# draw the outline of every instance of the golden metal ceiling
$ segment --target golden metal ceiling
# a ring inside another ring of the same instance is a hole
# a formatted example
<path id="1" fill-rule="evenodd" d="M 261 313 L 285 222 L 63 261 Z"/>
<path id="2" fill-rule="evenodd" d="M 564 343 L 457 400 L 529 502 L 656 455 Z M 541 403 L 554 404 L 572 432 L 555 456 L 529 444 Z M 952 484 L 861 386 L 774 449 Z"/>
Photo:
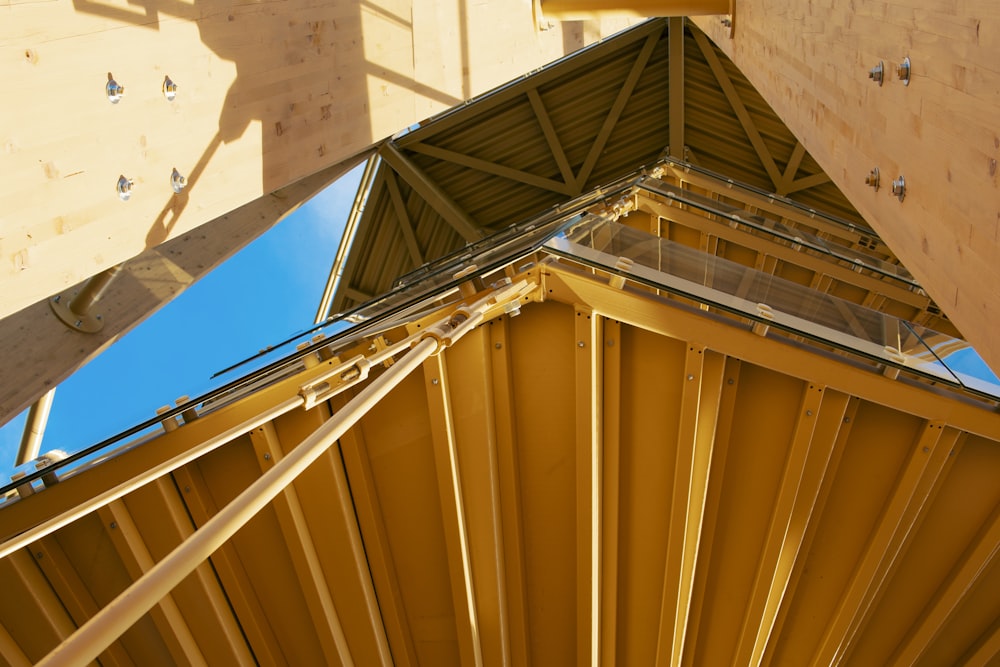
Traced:
<path id="1" fill-rule="evenodd" d="M 513 319 L 494 307 L 483 322 L 420 363 L 269 503 L 99 657 L 101 664 L 625 664 L 986 664 L 997 658 L 1000 570 L 993 567 L 1000 535 L 1000 418 L 993 406 L 902 377 L 890 380 L 876 367 L 750 327 L 631 282 L 619 288 L 603 272 L 539 255 L 512 279 L 528 288 Z M 406 351 L 433 322 L 465 312 L 453 303 L 330 354 L 320 342 L 297 371 L 0 510 L 1 533 L 8 537 L 185 454 L 188 462 L 0 560 L 2 655 L 10 665 L 38 660 L 243 493 L 312 441 L 374 381 L 418 351 Z M 384 354 L 359 378 L 356 355 L 371 355 L 396 342 L 396 363 Z M 302 409 L 302 396 L 318 396 L 314 408 Z"/>
<path id="2" fill-rule="evenodd" d="M 344 263 L 334 268 L 343 275 L 327 305 L 329 313 L 342 312 L 388 289 L 397 277 L 490 232 L 531 218 L 545 209 L 650 164 L 668 154 L 771 193 L 790 196 L 803 204 L 867 227 L 863 220 L 735 67 L 698 29 L 681 19 L 654 19 L 554 63 L 384 142 L 364 208 L 357 211 L 357 229 L 348 239 Z M 670 49 L 670 26 L 684 37 Z M 681 148 L 668 146 L 673 139 Z"/>

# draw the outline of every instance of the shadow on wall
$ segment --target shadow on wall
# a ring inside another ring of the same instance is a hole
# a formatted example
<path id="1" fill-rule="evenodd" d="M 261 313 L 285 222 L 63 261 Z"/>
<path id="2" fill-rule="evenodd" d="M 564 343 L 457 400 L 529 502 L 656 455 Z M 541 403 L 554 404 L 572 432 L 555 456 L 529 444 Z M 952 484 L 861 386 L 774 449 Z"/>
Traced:
<path id="1" fill-rule="evenodd" d="M 358 121 L 372 117 L 372 104 L 401 104 L 370 98 L 394 87 L 424 98 L 437 109 L 455 106 L 471 95 L 470 22 L 468 0 L 457 0 L 456 14 L 450 28 L 433 21 L 445 10 L 435 5 L 415 7 L 404 17 L 370 0 L 318 4 L 313 0 L 279 0 L 275 2 L 234 2 L 219 0 L 130 0 L 128 9 L 92 0 L 74 0 L 75 10 L 158 32 L 163 22 L 181 19 L 196 23 L 202 43 L 217 56 L 236 65 L 236 74 L 219 111 L 218 129 L 186 176 L 187 188 L 169 199 L 147 232 L 146 249 L 155 247 L 169 238 L 201 176 L 221 146 L 239 140 L 253 121 L 260 121 L 263 193 L 271 192 L 356 153 L 382 137 L 373 136 L 371 123 Z M 563 53 L 569 53 L 600 37 L 599 23 L 576 21 L 561 25 Z M 437 66 L 440 71 L 418 71 L 413 43 L 424 39 L 455 45 L 454 57 L 462 62 L 448 62 L 449 56 L 439 43 L 430 44 L 428 69 Z M 444 80 L 446 91 L 413 78 L 426 74 L 430 81 Z M 399 116 L 404 119 L 420 111 L 410 107 Z M 420 26 L 414 26 L 413 16 L 422 16 Z"/>
<path id="2" fill-rule="evenodd" d="M 365 1 L 317 4 L 311 0 L 281 0 L 277 2 L 233 2 L 218 0 L 196 0 L 192 3 L 164 0 L 131 0 L 127 9 L 88 0 L 74 0 L 75 10 L 158 31 L 162 22 L 180 19 L 196 23 L 202 43 L 218 57 L 235 64 L 237 74 L 219 111 L 218 130 L 187 175 L 187 187 L 169 200 L 148 231 L 145 247 L 155 247 L 169 238 L 198 181 L 221 146 L 240 139 L 254 120 L 260 122 L 263 192 L 272 192 L 363 149 L 374 141 L 369 124 L 357 121 L 370 115 L 369 76 L 374 76 L 450 107 L 463 100 L 416 81 L 409 75 L 374 63 L 366 55 L 362 31 L 366 13 L 387 24 L 397 23 L 398 33 L 413 32 L 411 23 Z M 410 44 L 374 44 L 377 49 L 402 49 L 411 54 Z"/>

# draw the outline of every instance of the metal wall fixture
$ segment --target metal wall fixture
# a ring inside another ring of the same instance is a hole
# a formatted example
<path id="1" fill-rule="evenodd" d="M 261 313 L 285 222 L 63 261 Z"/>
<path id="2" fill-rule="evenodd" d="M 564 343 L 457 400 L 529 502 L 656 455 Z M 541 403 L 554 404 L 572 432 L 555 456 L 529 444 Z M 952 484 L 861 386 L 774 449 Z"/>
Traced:
<path id="1" fill-rule="evenodd" d="M 117 104 L 122 98 L 124 94 L 124 86 L 118 84 L 109 72 L 108 79 L 105 90 L 107 98 L 112 104 Z"/>
<path id="2" fill-rule="evenodd" d="M 178 172 L 178 171 L 175 167 L 172 171 L 170 178 L 170 183 L 173 190 L 177 194 L 181 193 L 187 184 L 186 178 Z"/>
<path id="3" fill-rule="evenodd" d="M 172 101 L 175 99 L 177 91 L 177 85 L 173 82 L 169 76 L 165 76 L 162 86 L 162 91 L 164 96 L 168 101 Z"/>
<path id="4" fill-rule="evenodd" d="M 900 175 L 898 178 L 892 181 L 892 186 L 891 191 L 894 196 L 898 197 L 898 198 L 901 203 L 904 199 L 906 190 L 906 186 L 904 176 Z"/>
<path id="5" fill-rule="evenodd" d="M 120 175 L 116 185 L 116 190 L 120 199 L 127 202 L 130 198 L 133 191 L 134 185 L 134 180 L 123 175 Z"/>
<path id="6" fill-rule="evenodd" d="M 70 329 L 86 333 L 96 333 L 102 330 L 104 323 L 102 314 L 92 314 L 92 309 L 100 300 L 113 280 L 123 269 L 124 263 L 110 267 L 91 277 L 71 300 L 58 294 L 49 300 L 49 304 L 54 314 Z"/>
<path id="7" fill-rule="evenodd" d="M 897 66 L 897 76 L 904 86 L 908 86 L 911 78 L 911 63 L 909 57 L 905 56 L 904 61 Z"/>
<path id="8" fill-rule="evenodd" d="M 880 59 L 879 63 L 868 72 L 868 77 L 877 83 L 881 87 L 883 83 L 884 75 L 884 63 Z"/>
<path id="9" fill-rule="evenodd" d="M 874 167 L 866 177 L 865 180 L 865 184 L 873 188 L 877 192 L 880 186 L 880 172 L 878 167 Z"/>

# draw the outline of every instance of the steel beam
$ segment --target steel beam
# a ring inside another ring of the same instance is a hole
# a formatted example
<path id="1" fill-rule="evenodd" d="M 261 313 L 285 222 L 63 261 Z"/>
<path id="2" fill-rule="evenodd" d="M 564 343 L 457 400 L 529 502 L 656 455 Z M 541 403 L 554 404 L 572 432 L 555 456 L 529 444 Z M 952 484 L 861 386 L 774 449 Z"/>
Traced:
<path id="1" fill-rule="evenodd" d="M 483 236 L 476 222 L 463 210 L 428 176 L 398 149 L 392 141 L 387 141 L 380 148 L 378 154 L 386 164 L 390 167 L 446 221 L 466 242 L 478 240 Z"/>
<path id="2" fill-rule="evenodd" d="M 413 637 L 403 604 L 398 578 L 390 547 L 369 458 L 361 426 L 356 426 L 341 436 L 340 443 L 344 464 L 366 558 L 380 613 L 391 650 L 393 662 L 399 667 L 415 667 L 418 663 Z M 348 401 L 345 393 L 334 398 L 334 404 L 339 408 Z"/>
<path id="3" fill-rule="evenodd" d="M 660 23 L 660 28 L 648 36 L 606 117 L 592 144 L 590 149 L 579 171 L 576 175 L 572 194 L 578 194 L 582 193 L 590 176 L 612 133 L 646 65 L 649 61 L 656 46 L 659 42 L 664 26 Z"/>
<path id="4" fill-rule="evenodd" d="M 576 640 L 578 665 L 599 665 L 601 652 L 600 637 L 602 572 L 601 559 L 603 431 L 603 328 L 601 316 L 594 312 L 577 308 L 575 315 L 576 354 L 574 363 L 576 468 Z"/>
<path id="5" fill-rule="evenodd" d="M 939 422 L 927 422 L 894 489 L 841 598 L 813 658 L 814 664 L 834 664 L 847 657 L 855 639 L 863 628 L 871 611 L 880 597 L 883 586 L 897 566 L 929 504 L 928 499 L 934 489 L 943 477 L 943 473 L 954 459 L 950 455 L 958 440 L 960 432 Z"/>
<path id="6" fill-rule="evenodd" d="M 449 381 L 444 357 L 438 354 L 423 363 L 424 384 L 426 388 L 439 490 L 458 640 L 459 652 L 462 664 L 479 667 L 484 665 L 472 572 L 464 505 L 451 402 Z"/>
<path id="7" fill-rule="evenodd" d="M 918 623 L 912 627 L 890 660 L 892 664 L 916 664 L 940 631 L 956 611 L 967 594 L 1000 552 L 1000 506 L 999 504 L 964 556 L 941 587 L 933 600 L 920 615 Z M 984 645 L 984 653 L 997 649 L 997 640 L 995 632 L 992 640 L 988 639 Z"/>
<path id="8" fill-rule="evenodd" d="M 697 343 L 688 343 L 683 374 L 679 425 L 676 446 L 673 486 L 660 614 L 656 664 L 663 667 L 681 665 L 689 624 L 696 569 L 707 500 L 707 492 L 712 463 L 724 376 L 725 357 Z"/>
<path id="9" fill-rule="evenodd" d="M 529 633 L 524 530 L 522 515 L 522 502 L 516 437 L 515 406 L 511 361 L 509 318 L 503 317 L 494 321 L 489 329 L 492 352 L 492 397 L 500 492 L 507 599 L 508 626 L 511 665 L 529 665 Z"/>
<path id="10" fill-rule="evenodd" d="M 129 511 L 122 500 L 116 500 L 98 511 L 105 528 L 130 577 L 135 580 L 152 567 L 154 562 Z M 156 606 L 150 610 L 150 615 L 174 661 L 179 664 L 202 665 L 208 664 L 198 645 L 173 596 L 168 594 L 158 602 Z"/>
<path id="11" fill-rule="evenodd" d="M 734 664 L 747 665 L 760 665 L 780 606 L 783 601 L 809 525 L 814 517 L 817 497 L 841 429 L 849 397 L 811 382 L 806 386 L 763 548 L 737 643 Z"/>
<path id="12" fill-rule="evenodd" d="M 600 635 L 600 664 L 607 667 L 617 664 L 618 575 L 619 565 L 619 523 L 621 499 L 621 395 L 622 373 L 621 366 L 622 328 L 620 322 L 605 318 L 603 336 L 603 388 L 602 395 L 603 433 L 601 542 Z"/>
<path id="13" fill-rule="evenodd" d="M 485 160 L 421 142 L 417 142 L 407 145 L 407 150 L 423 154 L 468 168 L 529 185 L 537 188 L 554 192 L 565 195 L 573 194 L 571 188 L 564 183 Z"/>
<path id="14" fill-rule="evenodd" d="M 559 168 L 565 186 L 568 193 L 575 180 L 573 172 L 552 122 L 536 88 L 530 88 L 526 93 L 527 97 L 555 161 Z"/>
<path id="15" fill-rule="evenodd" d="M 669 145 L 670 155 L 680 160 L 684 160 L 685 128 L 685 116 L 684 112 L 685 102 L 684 79 L 685 61 L 684 57 L 685 21 L 684 17 L 670 17 L 668 24 L 669 54 L 668 70 L 669 102 Z"/>
<path id="16" fill-rule="evenodd" d="M 384 171 L 385 184 L 390 196 L 396 214 L 399 227 L 412 261 L 414 268 L 422 266 L 424 261 L 421 251 L 415 237 L 412 223 L 404 202 L 394 172 L 388 169 Z"/>
<path id="17" fill-rule="evenodd" d="M 285 544 L 288 550 L 314 625 L 327 664 L 349 664 L 353 662 L 341 622 L 297 493 L 294 486 L 290 484 L 272 502 Z M 284 452 L 272 421 L 251 431 L 250 438 L 262 473 L 266 473 L 284 458 Z"/>
<path id="18" fill-rule="evenodd" d="M 946 414 L 949 426 L 994 440 L 1000 440 L 1000 415 L 973 403 L 928 391 L 923 387 L 882 377 L 871 370 L 860 368 L 819 352 L 776 339 L 760 337 L 731 321 L 677 308 L 664 308 L 663 303 L 638 292 L 616 289 L 588 273 L 560 263 L 546 264 L 544 278 L 547 297 L 564 303 L 585 305 L 596 309 L 607 317 L 680 340 L 690 339 L 710 341 L 712 348 L 754 364 L 809 381 L 807 375 L 824 378 L 828 387 L 909 414 Z"/>

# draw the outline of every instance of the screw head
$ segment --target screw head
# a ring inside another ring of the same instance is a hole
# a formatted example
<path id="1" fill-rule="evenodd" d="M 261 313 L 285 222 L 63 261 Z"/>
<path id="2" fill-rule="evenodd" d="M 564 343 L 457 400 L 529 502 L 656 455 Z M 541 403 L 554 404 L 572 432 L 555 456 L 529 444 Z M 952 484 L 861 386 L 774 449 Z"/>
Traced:
<path id="1" fill-rule="evenodd" d="M 265 461 L 269 461 L 271 458 L 271 454 L 266 452 L 263 455 L 263 457 Z"/>
<path id="2" fill-rule="evenodd" d="M 439 383 L 439 382 L 438 378 L 434 378 L 431 380 L 431 384 L 434 385 L 438 385 Z"/>
<path id="3" fill-rule="evenodd" d="M 584 348 L 585 346 L 585 342 L 581 340 L 577 344 L 578 348 Z"/>

